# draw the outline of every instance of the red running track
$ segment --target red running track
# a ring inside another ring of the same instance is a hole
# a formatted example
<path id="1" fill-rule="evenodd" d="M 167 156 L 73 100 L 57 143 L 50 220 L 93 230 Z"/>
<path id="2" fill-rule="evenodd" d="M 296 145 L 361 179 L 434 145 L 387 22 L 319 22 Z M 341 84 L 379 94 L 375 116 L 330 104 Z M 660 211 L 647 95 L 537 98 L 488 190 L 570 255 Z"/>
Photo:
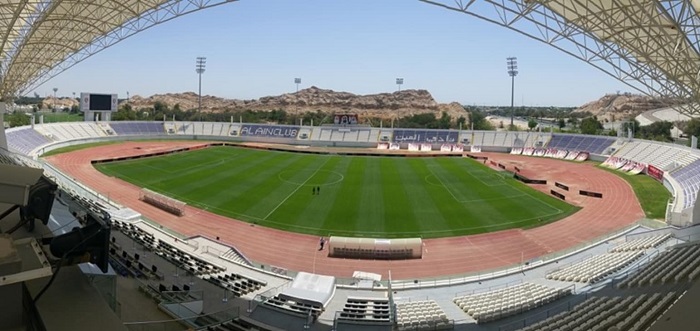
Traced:
<path id="1" fill-rule="evenodd" d="M 600 169 L 589 163 L 577 163 L 551 159 L 496 153 L 481 153 L 511 169 L 514 165 L 520 167 L 524 176 L 548 180 L 548 185 L 531 185 L 537 189 L 547 192 L 554 187 L 554 180 L 571 186 L 572 193 L 582 189 L 603 193 L 602 199 L 567 194 L 567 201 L 584 208 L 573 215 L 559 221 L 528 230 L 514 229 L 476 235 L 424 240 L 423 259 L 393 261 L 342 259 L 326 257 L 327 251 L 318 252 L 318 237 L 294 233 L 253 225 L 188 206 L 183 217 L 177 217 L 139 200 L 139 187 L 100 173 L 91 165 L 90 160 L 145 154 L 184 147 L 202 145 L 206 143 L 175 141 L 171 142 L 128 142 L 112 145 L 106 145 L 52 156 L 45 158 L 63 172 L 122 205 L 134 209 L 146 217 L 186 236 L 202 235 L 211 238 L 220 237 L 223 242 L 234 246 L 251 260 L 289 269 L 349 278 L 355 270 L 381 274 L 386 278 L 390 270 L 394 279 L 412 279 L 452 275 L 496 269 L 520 263 L 521 259 L 530 260 L 549 253 L 569 248 L 622 228 L 645 216 L 628 182 L 617 176 Z"/>

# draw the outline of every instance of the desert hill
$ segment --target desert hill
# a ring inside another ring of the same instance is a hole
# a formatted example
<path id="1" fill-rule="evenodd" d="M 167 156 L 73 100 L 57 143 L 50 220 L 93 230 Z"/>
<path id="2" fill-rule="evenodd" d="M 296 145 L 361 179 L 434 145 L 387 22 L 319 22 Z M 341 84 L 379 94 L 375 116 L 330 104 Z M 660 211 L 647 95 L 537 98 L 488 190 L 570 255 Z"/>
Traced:
<path id="1" fill-rule="evenodd" d="M 645 111 L 655 109 L 664 108 L 678 103 L 677 100 L 625 93 L 623 94 L 607 94 L 599 99 L 585 104 L 573 111 L 576 112 L 589 112 L 598 117 L 599 120 L 607 119 L 609 121 L 631 119 Z"/>
<path id="2" fill-rule="evenodd" d="M 425 90 L 404 90 L 399 92 L 362 95 L 358 95 L 347 92 L 338 92 L 313 86 L 294 93 L 289 93 L 276 96 L 268 96 L 257 99 L 249 100 L 227 99 L 208 95 L 202 97 L 202 110 L 208 112 L 217 112 L 243 110 L 265 111 L 284 110 L 288 113 L 295 114 L 320 111 L 328 113 L 346 112 L 359 114 L 363 116 L 387 119 L 425 113 L 434 113 L 439 118 L 444 110 L 455 120 L 460 116 L 467 118 L 468 114 L 459 103 L 441 104 L 435 101 L 431 94 Z M 182 110 L 194 109 L 198 108 L 198 95 L 193 92 L 159 94 L 148 97 L 134 96 L 128 101 L 131 106 L 136 109 L 151 107 L 157 102 L 161 102 L 173 108 L 177 103 Z"/>

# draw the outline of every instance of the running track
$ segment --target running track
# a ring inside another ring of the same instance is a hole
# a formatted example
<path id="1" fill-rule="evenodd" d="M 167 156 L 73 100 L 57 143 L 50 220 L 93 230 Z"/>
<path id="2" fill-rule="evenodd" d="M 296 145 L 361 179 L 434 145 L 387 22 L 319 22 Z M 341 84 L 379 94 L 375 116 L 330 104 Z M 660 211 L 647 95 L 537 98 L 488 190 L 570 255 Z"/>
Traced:
<path id="1" fill-rule="evenodd" d="M 548 180 L 548 185 L 534 185 L 535 188 L 549 193 L 555 180 L 569 185 L 572 193 L 582 189 L 603 193 L 604 199 L 599 199 L 567 194 L 567 201 L 583 207 L 579 212 L 563 220 L 528 230 L 515 229 L 476 235 L 424 240 L 424 258 L 417 260 L 384 261 L 329 258 L 326 251 L 318 252 L 318 237 L 288 232 L 252 225 L 188 206 L 184 217 L 177 217 L 138 200 L 140 188 L 131 184 L 102 174 L 91 165 L 90 160 L 151 153 L 180 147 L 202 145 L 203 142 L 176 141 L 172 142 L 130 142 L 101 146 L 52 156 L 45 158 L 67 174 L 121 205 L 135 210 L 146 217 L 186 236 L 202 235 L 211 238 L 220 237 L 223 242 L 234 246 L 251 260 L 289 269 L 349 278 L 355 270 L 381 274 L 386 278 L 390 270 L 394 279 L 412 279 L 452 275 L 496 269 L 520 263 L 522 255 L 526 261 L 545 254 L 565 249 L 622 228 L 642 218 L 644 214 L 629 184 L 615 175 L 599 169 L 590 163 L 582 164 L 550 159 L 495 153 L 481 153 L 512 168 L 517 165 L 525 176 Z"/>

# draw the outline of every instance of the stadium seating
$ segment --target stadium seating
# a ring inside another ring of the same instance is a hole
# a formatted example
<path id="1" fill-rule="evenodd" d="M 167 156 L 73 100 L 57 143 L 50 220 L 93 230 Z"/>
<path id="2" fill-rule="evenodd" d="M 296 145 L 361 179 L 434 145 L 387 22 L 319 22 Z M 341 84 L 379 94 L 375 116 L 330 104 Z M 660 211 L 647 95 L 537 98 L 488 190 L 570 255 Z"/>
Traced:
<path id="1" fill-rule="evenodd" d="M 697 277 L 700 272 L 700 244 L 691 245 L 681 245 L 663 252 L 654 257 L 650 262 L 645 265 L 638 271 L 632 274 L 618 284 L 618 288 L 636 287 L 657 284 L 664 284 L 670 282 L 692 281 Z"/>
<path id="2" fill-rule="evenodd" d="M 669 234 L 664 234 L 660 235 L 657 235 L 640 238 L 628 241 L 613 248 L 610 252 L 620 252 L 629 251 L 644 250 L 650 248 L 657 247 L 670 238 L 672 236 Z"/>
<path id="3" fill-rule="evenodd" d="M 165 134 L 164 128 L 162 122 L 110 122 L 110 126 L 114 131 L 118 135 L 158 135 Z"/>
<path id="4" fill-rule="evenodd" d="M 204 275 L 202 278 L 222 288 L 230 290 L 235 297 L 240 297 L 258 290 L 267 285 L 266 282 L 256 280 L 241 274 L 230 272 L 222 272 L 216 274 Z"/>
<path id="5" fill-rule="evenodd" d="M 286 313 L 288 313 L 302 317 L 306 317 L 310 313 L 312 317 L 316 320 L 325 309 L 321 306 L 313 305 L 288 299 L 282 298 L 276 295 L 270 298 L 269 298 L 262 302 L 264 306 Z"/>
<path id="6" fill-rule="evenodd" d="M 670 174 L 682 187 L 684 195 L 683 208 L 687 208 L 693 205 L 697 198 L 697 194 L 700 189 L 700 159 L 678 170 L 671 173 Z"/>
<path id="7" fill-rule="evenodd" d="M 552 148 L 570 150 L 586 151 L 593 154 L 601 154 L 617 139 L 612 137 L 591 136 L 579 135 L 565 135 L 553 134 L 551 139 L 547 145 L 547 147 Z"/>
<path id="8" fill-rule="evenodd" d="M 646 330 L 675 300 L 677 296 L 675 292 L 670 292 L 665 294 L 655 293 L 650 295 L 642 294 L 638 296 L 618 297 L 592 297 L 576 306 L 572 310 L 558 314 L 539 322 L 520 329 L 520 331 L 535 331 L 576 330 L 586 331 L 591 330 L 623 330 L 627 331 L 638 330 Z"/>
<path id="9" fill-rule="evenodd" d="M 446 314 L 434 300 L 426 301 L 415 301 L 396 304 L 396 322 L 397 330 L 401 331 L 406 330 L 445 330 L 454 328 L 454 322 L 448 319 Z"/>
<path id="10" fill-rule="evenodd" d="M 628 252 L 608 253 L 594 256 L 581 262 L 568 266 L 545 275 L 547 279 L 571 282 L 594 283 L 599 281 L 628 265 L 643 255 L 644 253 L 640 251 L 632 251 Z"/>
<path id="11" fill-rule="evenodd" d="M 344 322 L 349 322 L 355 324 L 390 324 L 392 323 L 390 306 L 388 298 L 370 298 L 348 297 L 341 311 L 338 316 L 338 319 Z"/>
<path id="12" fill-rule="evenodd" d="M 572 293 L 570 288 L 559 289 L 531 283 L 524 283 L 494 291 L 457 297 L 452 300 L 457 306 L 477 321 L 477 323 L 484 323 L 500 319 L 532 309 L 568 295 Z"/>
<path id="13" fill-rule="evenodd" d="M 22 128 L 7 130 L 6 133 L 8 146 L 11 151 L 15 151 L 28 156 L 34 150 L 50 142 L 50 140 L 30 127 L 20 127 Z"/>
<path id="14" fill-rule="evenodd" d="M 647 164 L 651 164 L 665 171 L 671 171 L 690 164 L 699 158 L 689 150 L 680 146 L 662 145 L 665 147 L 660 149 L 660 143 L 640 140 L 635 140 L 628 143 L 614 154 L 616 157 Z"/>
<path id="15" fill-rule="evenodd" d="M 193 274 L 198 276 L 217 273 L 224 271 L 224 268 L 217 266 L 198 257 L 185 252 L 174 246 L 169 244 L 158 238 L 155 253 L 183 269 L 188 271 Z"/>
<path id="16" fill-rule="evenodd" d="M 59 123 L 36 125 L 35 130 L 41 133 L 45 136 L 50 137 L 56 141 L 64 141 L 99 137 L 108 136 L 105 132 L 99 128 L 97 124 L 93 122 L 67 122 L 65 123 Z"/>

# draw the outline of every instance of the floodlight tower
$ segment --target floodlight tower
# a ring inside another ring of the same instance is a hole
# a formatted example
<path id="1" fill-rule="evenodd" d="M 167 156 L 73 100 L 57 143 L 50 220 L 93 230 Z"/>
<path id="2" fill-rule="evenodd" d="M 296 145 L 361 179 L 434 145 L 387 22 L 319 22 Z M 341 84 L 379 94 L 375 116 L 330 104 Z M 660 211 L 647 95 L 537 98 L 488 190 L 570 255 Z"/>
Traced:
<path id="1" fill-rule="evenodd" d="M 398 87 L 398 92 L 400 92 L 401 88 L 402 83 L 403 85 L 404 79 L 402 78 L 396 78 L 396 83 Z"/>
<path id="2" fill-rule="evenodd" d="M 202 75 L 205 71 L 206 63 L 206 57 L 197 57 L 196 62 L 196 73 L 197 73 L 199 77 L 199 81 L 198 106 L 198 111 L 200 114 L 200 120 L 201 118 L 202 96 L 201 91 L 201 85 Z"/>
<path id="3" fill-rule="evenodd" d="M 298 93 L 299 88 L 299 84 L 301 84 L 301 78 L 294 78 L 294 82 L 296 85 L 296 92 Z"/>
<path id="4" fill-rule="evenodd" d="M 514 79 L 517 74 L 518 74 L 517 67 L 517 57 L 508 57 L 507 59 L 507 63 L 508 73 L 511 78 L 511 124 L 510 122 L 511 128 L 512 128 L 514 120 Z"/>

